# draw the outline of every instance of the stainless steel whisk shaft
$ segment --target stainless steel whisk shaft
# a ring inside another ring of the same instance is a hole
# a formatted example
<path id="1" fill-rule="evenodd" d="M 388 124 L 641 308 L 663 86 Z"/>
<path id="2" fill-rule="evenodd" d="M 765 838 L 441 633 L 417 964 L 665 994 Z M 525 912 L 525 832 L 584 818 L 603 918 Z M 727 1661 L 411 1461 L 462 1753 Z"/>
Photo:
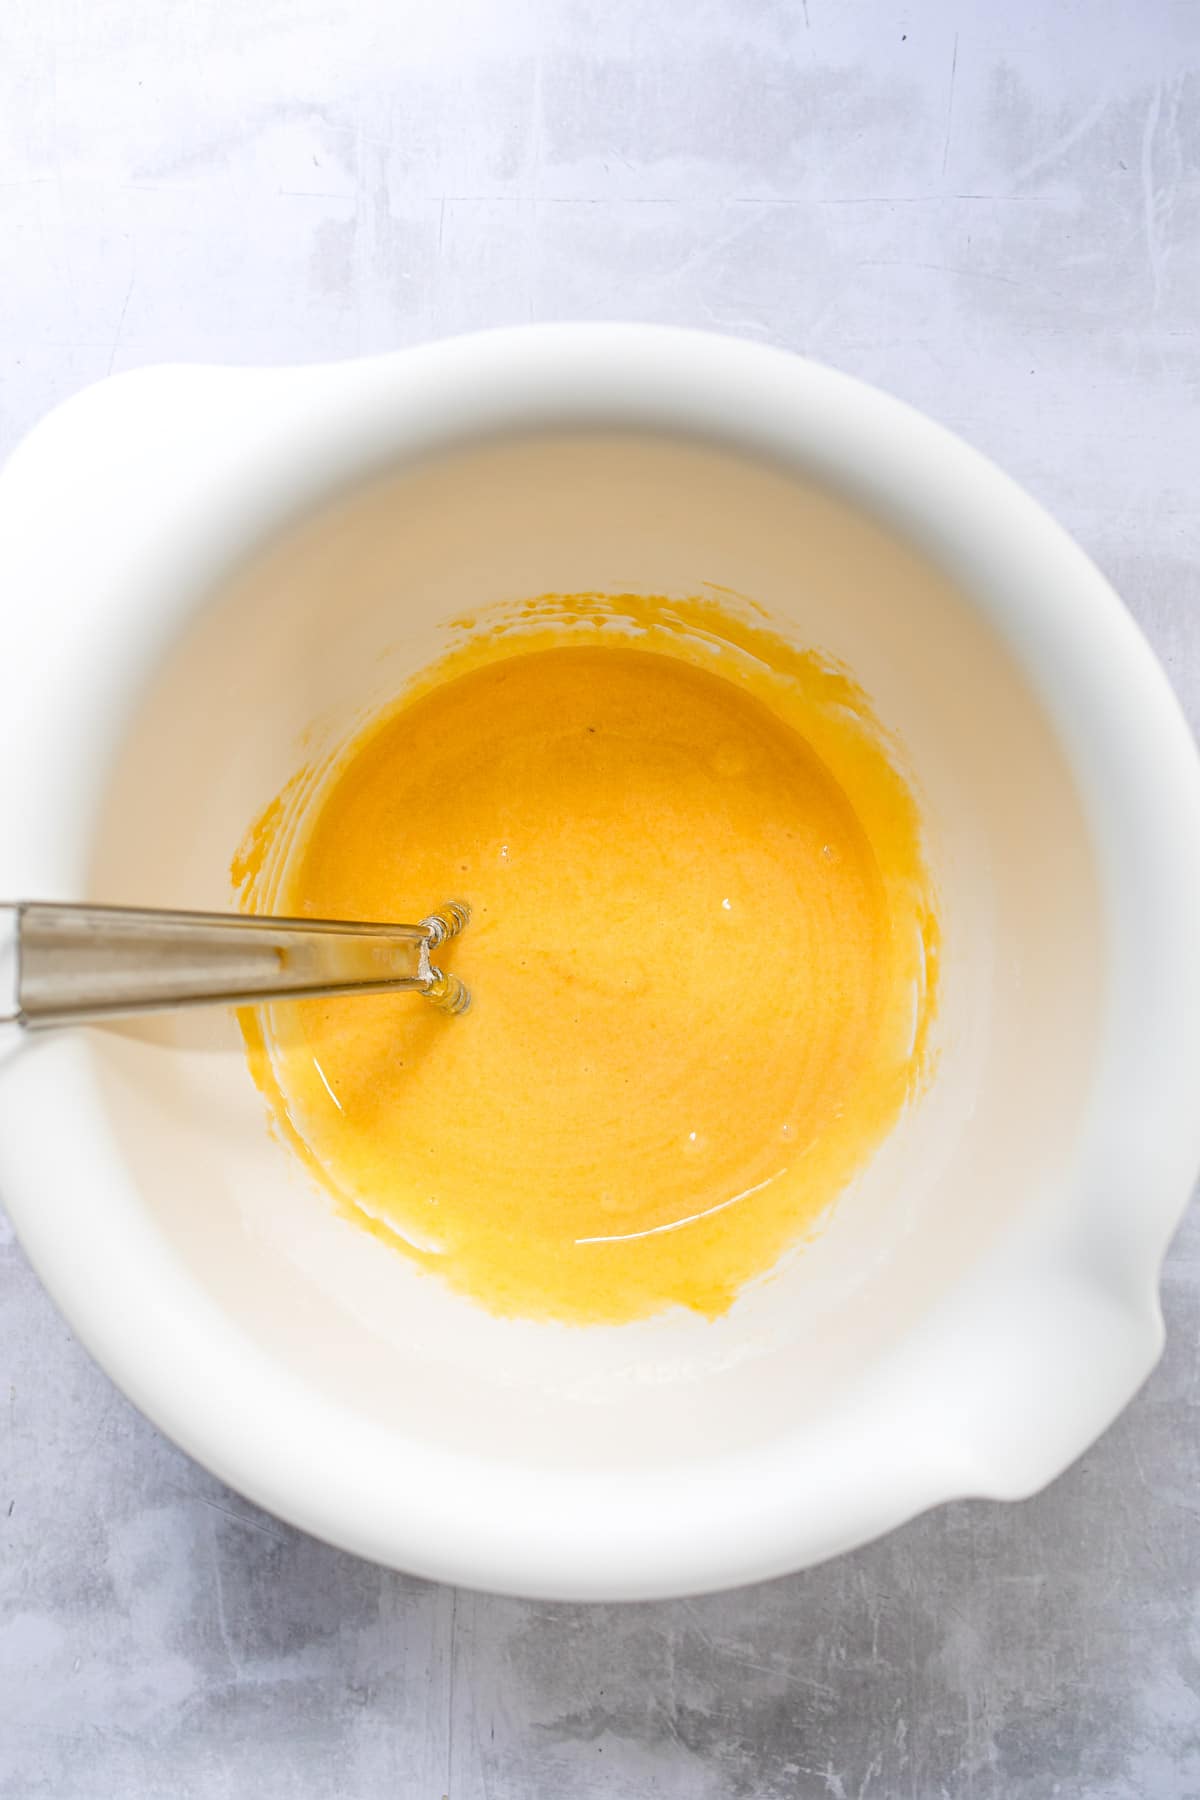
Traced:
<path id="1" fill-rule="evenodd" d="M 0 952 L 0 967 L 7 966 L 13 1004 L 1 1017 L 31 1027 L 80 1023 L 96 1019 L 207 1003 L 246 1004 L 296 997 L 406 990 L 417 992 L 443 1011 L 460 1014 L 469 1004 L 469 993 L 459 978 L 434 966 L 433 951 L 464 928 L 470 917 L 467 905 L 453 901 L 413 926 L 229 914 L 26 902 L 0 908 L 0 926 L 7 928 Z"/>

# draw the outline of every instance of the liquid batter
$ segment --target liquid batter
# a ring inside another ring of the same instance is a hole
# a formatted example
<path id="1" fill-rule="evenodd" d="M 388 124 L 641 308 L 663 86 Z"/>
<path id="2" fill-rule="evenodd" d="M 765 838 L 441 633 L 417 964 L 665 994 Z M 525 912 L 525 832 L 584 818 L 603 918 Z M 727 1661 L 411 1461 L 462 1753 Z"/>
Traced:
<path id="1" fill-rule="evenodd" d="M 483 633 L 358 734 L 325 775 L 270 894 L 272 911 L 335 917 L 412 921 L 450 897 L 470 902 L 472 924 L 439 958 L 469 984 L 472 1010 L 450 1019 L 408 994 L 306 1001 L 261 1014 L 248 1028 L 256 1071 L 286 1131 L 354 1218 L 495 1312 L 582 1322 L 625 1322 L 675 1303 L 715 1316 L 813 1226 L 895 1122 L 921 1071 L 937 941 L 916 810 L 861 696 L 844 674 L 708 607 L 658 614 L 649 602 L 625 603 L 624 630 L 600 629 L 608 602 L 582 600 L 515 633 Z M 281 809 L 262 822 L 238 869 L 249 904 L 260 903 Z"/>

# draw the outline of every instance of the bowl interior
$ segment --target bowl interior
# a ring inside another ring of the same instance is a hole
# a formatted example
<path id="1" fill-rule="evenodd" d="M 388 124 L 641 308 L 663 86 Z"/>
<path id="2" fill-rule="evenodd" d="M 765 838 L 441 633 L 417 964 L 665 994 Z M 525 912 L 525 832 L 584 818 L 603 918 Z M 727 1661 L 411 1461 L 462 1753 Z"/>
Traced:
<path id="1" fill-rule="evenodd" d="M 929 1085 L 817 1235 L 713 1324 L 675 1312 L 632 1327 L 586 1330 L 490 1318 L 345 1221 L 269 1128 L 232 1016 L 209 1014 L 111 1026 L 88 1035 L 99 1094 L 145 1211 L 171 1254 L 266 1355 L 340 1406 L 408 1437 L 545 1466 L 660 1469 L 768 1440 L 798 1421 L 834 1411 L 845 1384 L 861 1379 L 1007 1229 L 1035 1210 L 1071 1155 L 1092 1076 L 1105 962 L 1094 857 L 1079 798 L 1046 715 L 1008 652 L 967 596 L 909 543 L 840 495 L 770 463 L 669 438 L 601 433 L 509 438 L 368 476 L 309 511 L 205 594 L 130 719 L 94 837 L 90 893 L 107 902 L 228 907 L 231 858 L 252 819 L 296 770 L 441 652 L 448 621 L 487 605 L 553 592 L 736 593 L 758 603 L 788 638 L 846 663 L 872 699 L 920 799 L 942 918 L 945 960 Z"/>

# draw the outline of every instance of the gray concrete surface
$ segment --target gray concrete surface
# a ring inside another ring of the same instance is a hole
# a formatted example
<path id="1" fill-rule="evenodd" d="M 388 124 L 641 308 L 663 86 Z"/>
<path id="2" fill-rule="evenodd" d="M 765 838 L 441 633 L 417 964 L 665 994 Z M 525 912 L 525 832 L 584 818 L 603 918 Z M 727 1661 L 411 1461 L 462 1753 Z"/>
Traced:
<path id="1" fill-rule="evenodd" d="M 56 401 L 107 371 L 168 358 L 266 361 L 350 356 L 476 325 L 549 317 L 635 316 L 724 329 L 806 351 L 888 387 L 961 431 L 1041 496 L 1113 577 L 1163 657 L 1195 724 L 1200 718 L 1200 11 L 1194 1 L 714 0 L 426 0 L 53 0 L 5 0 L 0 9 L 0 450 Z M 1182 1800 L 1200 1794 L 1200 1225 L 1189 1221 L 1165 1272 L 1168 1357 L 1134 1406 L 1079 1467 L 1025 1506 L 955 1505 L 834 1566 L 751 1591 L 685 1603 L 608 1610 L 497 1601 L 388 1575 L 301 1537 L 241 1502 L 163 1441 L 97 1373 L 44 1297 L 6 1227 L 0 1231 L 0 1792 L 8 1800 L 440 1800 L 964 1800 Z"/>

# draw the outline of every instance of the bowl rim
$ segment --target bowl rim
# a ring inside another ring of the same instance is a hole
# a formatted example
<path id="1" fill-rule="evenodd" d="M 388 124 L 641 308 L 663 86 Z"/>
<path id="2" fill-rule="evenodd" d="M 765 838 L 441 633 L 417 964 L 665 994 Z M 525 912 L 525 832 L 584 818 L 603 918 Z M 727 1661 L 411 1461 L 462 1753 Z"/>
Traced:
<path id="1" fill-rule="evenodd" d="M 974 1493 L 1013 1498 L 1041 1487 L 1086 1448 L 1140 1386 L 1160 1351 L 1159 1265 L 1200 1166 L 1200 760 L 1177 700 L 1144 638 L 1099 571 L 1032 498 L 971 447 L 908 406 L 849 376 L 770 347 L 662 326 L 568 324 L 479 333 L 353 362 L 272 371 L 169 366 L 113 377 L 69 400 L 37 426 L 0 473 L 0 565 L 24 600 L 0 679 L 0 830 L 3 874 L 78 892 L 107 757 L 156 662 L 198 603 L 206 572 L 249 551 L 300 509 L 387 461 L 424 459 L 490 437 L 561 428 L 680 434 L 815 475 L 902 532 L 956 580 L 1006 641 L 1059 735 L 1093 832 L 1109 933 L 1110 988 L 1095 1077 L 1076 1155 L 1046 1198 L 827 1418 L 701 1468 L 598 1476 L 455 1454 L 349 1415 L 290 1376 L 236 1328 L 182 1268 L 134 1203 L 81 1040 L 74 1035 L 22 1044 L 0 1055 L 0 1189 L 25 1250 L 71 1325 L 116 1383 L 175 1441 L 238 1491 L 298 1526 L 387 1565 L 472 1586 L 554 1599 L 652 1598 L 714 1590 L 793 1570 L 867 1541 L 935 1503 Z M 113 494 L 166 495 L 172 454 L 197 477 L 186 507 L 164 505 L 160 529 L 112 527 Z M 59 496 L 69 474 L 91 475 L 92 499 L 76 505 L 80 530 L 63 533 Z"/>

